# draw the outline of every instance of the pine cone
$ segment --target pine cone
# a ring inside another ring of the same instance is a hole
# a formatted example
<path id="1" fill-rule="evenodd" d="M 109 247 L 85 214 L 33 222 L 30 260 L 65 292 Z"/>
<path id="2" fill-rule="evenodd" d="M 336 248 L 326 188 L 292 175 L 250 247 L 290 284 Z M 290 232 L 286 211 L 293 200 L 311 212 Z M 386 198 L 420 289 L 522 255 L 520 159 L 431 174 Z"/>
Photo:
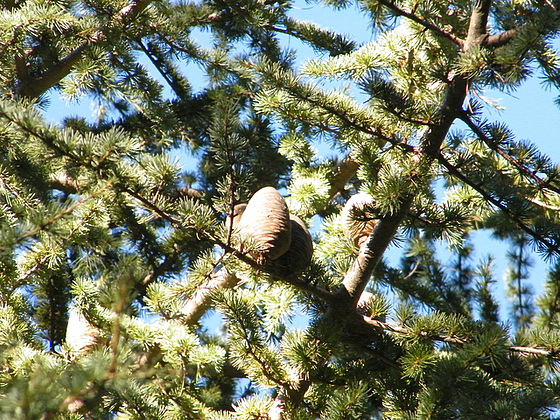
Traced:
<path id="1" fill-rule="evenodd" d="M 66 343 L 73 354 L 84 354 L 95 345 L 101 341 L 101 331 L 87 321 L 83 314 L 79 312 L 77 308 L 72 307 L 69 311 L 69 316 L 66 335 Z"/>
<path id="2" fill-rule="evenodd" d="M 275 268 L 278 274 L 285 276 L 293 274 L 299 274 L 310 264 L 313 253 L 313 242 L 310 234 L 303 221 L 298 217 L 294 215 L 290 215 L 291 229 L 291 243 L 287 252 L 278 258 L 275 262 Z"/>
<path id="3" fill-rule="evenodd" d="M 250 253 L 260 265 L 276 259 L 282 255 L 289 249 L 291 240 L 291 226 L 289 212 L 286 204 L 282 196 L 272 187 L 264 187 L 255 193 L 249 201 L 241 217 L 241 219 L 237 225 L 234 216 L 233 223 L 240 235 L 251 238 L 257 248 Z"/>
<path id="4" fill-rule="evenodd" d="M 246 203 L 238 204 L 234 206 L 233 211 L 230 215 L 229 213 L 228 216 L 226 220 L 226 225 L 227 229 L 229 229 L 231 224 L 234 230 L 239 224 L 242 216 L 247 206 L 248 205 Z"/>
<path id="5" fill-rule="evenodd" d="M 372 218 L 371 214 L 368 214 L 368 206 L 373 205 L 374 201 L 372 196 L 366 193 L 361 192 L 351 197 L 345 205 L 342 211 L 342 220 L 344 233 L 347 238 L 353 240 L 355 245 L 359 247 L 365 242 L 373 230 L 376 224 L 376 220 Z"/>

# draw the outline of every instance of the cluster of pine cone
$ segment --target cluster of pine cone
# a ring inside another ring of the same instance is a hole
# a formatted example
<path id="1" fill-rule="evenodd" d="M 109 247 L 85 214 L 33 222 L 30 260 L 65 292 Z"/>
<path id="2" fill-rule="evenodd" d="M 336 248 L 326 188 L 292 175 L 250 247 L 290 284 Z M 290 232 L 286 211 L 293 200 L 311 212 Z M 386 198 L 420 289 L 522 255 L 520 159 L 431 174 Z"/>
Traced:
<path id="1" fill-rule="evenodd" d="M 250 240 L 253 246 L 249 252 L 259 265 L 265 266 L 282 275 L 300 274 L 311 262 L 313 251 L 313 244 L 311 236 L 303 221 L 296 216 L 290 214 L 284 198 L 272 187 L 264 187 L 256 192 L 246 204 L 237 204 L 228 218 L 227 224 L 232 226 L 241 250 L 247 250 L 242 242 Z M 342 221 L 344 234 L 349 239 L 359 248 L 366 241 L 376 224 L 376 220 L 370 216 L 370 208 L 373 204 L 373 197 L 366 193 L 358 193 L 348 200 L 342 211 Z"/>
<path id="2" fill-rule="evenodd" d="M 229 215 L 228 221 L 233 227 L 235 235 L 239 238 L 243 250 L 243 240 L 250 239 L 254 246 L 249 252 L 259 265 L 265 266 L 280 275 L 286 276 L 301 273 L 311 262 L 313 251 L 313 242 L 310 234 L 303 221 L 295 215 L 290 214 L 284 198 L 272 187 L 264 187 L 256 192 L 251 198 L 247 204 L 239 204 L 234 207 L 233 214 Z"/>

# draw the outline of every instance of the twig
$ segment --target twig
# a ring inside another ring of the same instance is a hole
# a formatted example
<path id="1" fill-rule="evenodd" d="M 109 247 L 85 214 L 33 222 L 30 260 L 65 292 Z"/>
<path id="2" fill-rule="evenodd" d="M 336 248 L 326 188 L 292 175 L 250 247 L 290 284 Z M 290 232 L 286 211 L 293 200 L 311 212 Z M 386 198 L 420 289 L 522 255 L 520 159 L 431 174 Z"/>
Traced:
<path id="1" fill-rule="evenodd" d="M 519 171 L 523 175 L 533 180 L 538 185 L 543 188 L 545 188 L 558 194 L 560 194 L 560 189 L 543 180 L 534 173 L 530 171 L 517 160 L 508 154 L 483 132 L 481 128 L 476 125 L 468 115 L 464 114 L 460 118 L 488 147 L 496 152 Z"/>
<path id="2" fill-rule="evenodd" d="M 463 49 L 465 44 L 465 41 L 459 38 L 450 32 L 446 31 L 438 26 L 420 17 L 413 13 L 400 8 L 391 1 L 387 0 L 381 0 L 378 2 L 391 10 L 396 14 L 404 17 L 413 21 L 443 37 L 448 39 Z"/>

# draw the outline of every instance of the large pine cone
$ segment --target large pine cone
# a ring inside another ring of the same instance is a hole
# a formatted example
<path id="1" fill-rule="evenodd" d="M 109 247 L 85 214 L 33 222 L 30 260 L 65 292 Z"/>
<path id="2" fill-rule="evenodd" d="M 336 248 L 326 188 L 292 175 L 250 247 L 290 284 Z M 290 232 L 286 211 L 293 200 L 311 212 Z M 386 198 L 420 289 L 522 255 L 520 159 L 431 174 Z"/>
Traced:
<path id="1" fill-rule="evenodd" d="M 310 234 L 303 221 L 298 217 L 294 215 L 290 215 L 291 229 L 291 244 L 287 252 L 280 257 L 275 262 L 275 267 L 279 274 L 285 276 L 293 274 L 299 274 L 310 264 L 313 253 L 313 242 Z"/>
<path id="2" fill-rule="evenodd" d="M 342 211 L 342 217 L 343 231 L 346 237 L 352 240 L 359 248 L 366 241 L 376 224 L 376 220 L 372 218 L 372 216 L 368 210 L 368 206 L 371 206 L 374 202 L 373 197 L 366 193 L 361 192 L 351 197 L 345 205 Z"/>
<path id="3" fill-rule="evenodd" d="M 282 255 L 289 249 L 291 241 L 291 225 L 289 212 L 286 204 L 282 196 L 272 187 L 264 187 L 255 193 L 248 202 L 246 207 L 236 228 L 240 235 L 251 238 L 257 248 L 250 253 L 259 264 L 264 264 L 269 261 L 274 260 Z"/>

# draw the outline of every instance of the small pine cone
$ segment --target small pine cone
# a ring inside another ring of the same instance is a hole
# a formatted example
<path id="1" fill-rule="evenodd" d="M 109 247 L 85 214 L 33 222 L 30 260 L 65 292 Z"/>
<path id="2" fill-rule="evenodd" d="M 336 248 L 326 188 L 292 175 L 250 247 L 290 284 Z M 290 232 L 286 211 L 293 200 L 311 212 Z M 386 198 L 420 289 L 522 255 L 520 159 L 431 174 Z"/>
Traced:
<path id="1" fill-rule="evenodd" d="M 291 226 L 289 212 L 283 197 L 272 187 L 264 187 L 255 193 L 249 201 L 236 228 L 240 234 L 251 238 L 258 247 L 251 254 L 260 265 L 276 259 L 282 255 L 289 249 L 291 240 Z"/>
<path id="2" fill-rule="evenodd" d="M 345 205 L 342 211 L 342 221 L 344 234 L 349 239 L 353 240 L 355 245 L 359 247 L 365 242 L 373 230 L 376 224 L 376 220 L 371 218 L 371 215 L 368 215 L 367 207 L 374 203 L 373 197 L 366 193 L 361 192 L 351 197 Z"/>
<path id="3" fill-rule="evenodd" d="M 248 204 L 244 203 L 242 204 L 238 204 L 234 206 L 233 211 L 230 215 L 229 213 L 226 220 L 226 225 L 227 229 L 229 229 L 231 225 L 234 230 L 239 224 L 241 220 L 241 218 Z"/>
<path id="4" fill-rule="evenodd" d="M 69 312 L 69 316 L 66 334 L 66 343 L 74 355 L 81 354 L 85 354 L 90 349 L 102 341 L 101 336 L 101 331 L 96 327 L 89 323 L 82 313 L 79 312 L 76 308 L 72 307 Z"/>
<path id="5" fill-rule="evenodd" d="M 303 221 L 298 217 L 294 215 L 290 215 L 291 229 L 292 234 L 290 247 L 287 252 L 280 257 L 275 262 L 275 268 L 280 275 L 287 276 L 293 274 L 300 274 L 311 262 L 313 251 L 313 242 L 310 234 Z"/>

